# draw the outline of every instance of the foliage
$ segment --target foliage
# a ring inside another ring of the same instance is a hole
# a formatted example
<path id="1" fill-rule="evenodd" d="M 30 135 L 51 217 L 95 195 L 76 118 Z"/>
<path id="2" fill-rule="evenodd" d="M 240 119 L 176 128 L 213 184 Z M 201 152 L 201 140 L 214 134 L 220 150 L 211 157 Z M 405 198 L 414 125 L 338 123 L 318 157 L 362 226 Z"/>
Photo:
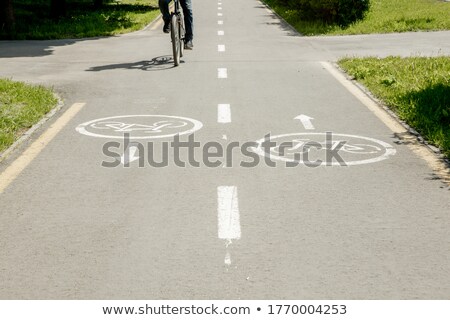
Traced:
<path id="1" fill-rule="evenodd" d="M 346 26 L 358 20 L 362 19 L 369 8 L 369 0 L 280 0 L 281 3 L 294 10 L 297 10 L 300 18 L 309 21 L 321 21 L 330 24 L 336 24 L 342 26 Z"/>
<path id="2" fill-rule="evenodd" d="M 305 35 L 320 35 L 324 34 L 331 35 L 357 34 L 381 33 L 434 30 L 450 30 L 450 2 L 434 0 L 370 0 L 370 9 L 363 18 L 347 25 L 341 25 L 325 22 L 321 20 L 312 21 L 306 17 L 305 19 L 300 11 L 287 4 L 287 0 L 263 0 L 299 32 Z"/>
<path id="3" fill-rule="evenodd" d="M 22 133 L 36 123 L 48 112 L 56 106 L 57 101 L 52 92 L 44 87 L 38 86 L 33 86 L 20 82 L 16 82 L 5 79 L 0 79 L 0 153 L 11 145 Z"/>
<path id="4" fill-rule="evenodd" d="M 402 58 L 398 57 L 389 57 L 384 59 L 374 58 L 347 58 L 340 61 L 340 66 L 356 79 L 361 82 L 376 96 L 382 100 L 405 121 L 431 142 L 441 148 L 446 156 L 450 158 L 450 57 L 427 58 L 423 57 Z"/>
<path id="5" fill-rule="evenodd" d="M 14 5 L 16 20 L 16 27 L 13 33 L 0 30 L 0 39 L 54 39 L 77 38 L 114 35 L 141 29 L 158 15 L 159 11 L 156 5 L 156 0 L 132 0 L 112 1 L 102 0 L 103 4 L 96 3 L 99 7 L 94 6 L 94 0 L 67 0 L 64 9 L 65 14 L 59 15 L 54 12 L 50 9 L 52 0 L 15 0 Z"/>

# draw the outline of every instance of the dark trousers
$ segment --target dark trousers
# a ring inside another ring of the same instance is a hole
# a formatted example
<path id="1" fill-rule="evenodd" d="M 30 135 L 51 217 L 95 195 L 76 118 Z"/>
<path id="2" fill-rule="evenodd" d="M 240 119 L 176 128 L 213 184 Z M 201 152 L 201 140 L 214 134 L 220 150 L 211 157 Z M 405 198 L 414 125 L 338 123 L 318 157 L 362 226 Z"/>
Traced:
<path id="1" fill-rule="evenodd" d="M 186 33 L 185 38 L 186 42 L 193 39 L 193 19 L 192 0 L 179 0 L 183 11 Z M 159 7 L 162 14 L 165 22 L 170 21 L 169 3 L 173 0 L 159 0 Z"/>

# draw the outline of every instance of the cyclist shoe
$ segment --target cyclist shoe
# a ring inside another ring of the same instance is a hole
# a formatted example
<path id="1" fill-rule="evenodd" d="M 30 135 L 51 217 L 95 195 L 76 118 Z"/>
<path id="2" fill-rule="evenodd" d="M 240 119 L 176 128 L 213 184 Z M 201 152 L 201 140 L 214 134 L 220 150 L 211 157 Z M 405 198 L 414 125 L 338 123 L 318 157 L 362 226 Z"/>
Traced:
<path id="1" fill-rule="evenodd" d="M 165 33 L 169 33 L 170 31 L 170 20 L 166 21 L 164 21 L 163 32 Z"/>
<path id="2" fill-rule="evenodd" d="M 186 42 L 184 46 L 184 48 L 188 50 L 192 50 L 193 48 L 193 44 L 192 40 L 190 40 Z"/>

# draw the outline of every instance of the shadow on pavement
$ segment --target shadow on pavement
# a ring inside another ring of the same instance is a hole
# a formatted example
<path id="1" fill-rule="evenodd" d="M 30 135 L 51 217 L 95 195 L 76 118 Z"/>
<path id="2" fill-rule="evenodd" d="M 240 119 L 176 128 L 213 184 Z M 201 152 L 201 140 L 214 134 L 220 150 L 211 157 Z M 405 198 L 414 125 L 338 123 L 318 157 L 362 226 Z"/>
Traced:
<path id="1" fill-rule="evenodd" d="M 273 11 L 269 6 L 262 4 L 261 5 L 257 5 L 253 8 L 260 9 L 264 9 L 265 11 L 264 17 L 268 17 L 273 21 L 269 22 L 268 22 L 264 24 L 271 25 L 275 25 L 279 27 L 282 31 L 286 33 L 286 35 L 296 37 L 303 36 L 298 32 L 282 18 L 273 12 Z"/>
<path id="2" fill-rule="evenodd" d="M 76 43 L 82 41 L 99 39 L 97 38 L 92 38 L 90 39 L 75 39 L 53 40 L 26 40 L 0 41 L 0 58 L 31 57 L 40 57 L 45 56 L 52 55 L 56 47 L 72 45 Z"/>
<path id="3" fill-rule="evenodd" d="M 99 66 L 92 67 L 86 70 L 87 71 L 96 72 L 108 70 L 121 69 L 139 70 L 146 71 L 157 71 L 170 69 L 174 67 L 172 56 L 166 55 L 168 56 L 162 56 L 156 57 L 151 60 L 145 60 L 137 62 L 127 63 L 114 64 Z M 182 60 L 181 63 L 185 63 Z"/>
<path id="4" fill-rule="evenodd" d="M 303 36 L 298 32 L 290 25 L 284 20 L 272 13 L 271 14 L 264 15 L 269 18 L 273 20 L 269 22 L 264 23 L 267 25 L 274 25 L 279 27 L 286 35 L 294 37 L 298 37 Z"/>

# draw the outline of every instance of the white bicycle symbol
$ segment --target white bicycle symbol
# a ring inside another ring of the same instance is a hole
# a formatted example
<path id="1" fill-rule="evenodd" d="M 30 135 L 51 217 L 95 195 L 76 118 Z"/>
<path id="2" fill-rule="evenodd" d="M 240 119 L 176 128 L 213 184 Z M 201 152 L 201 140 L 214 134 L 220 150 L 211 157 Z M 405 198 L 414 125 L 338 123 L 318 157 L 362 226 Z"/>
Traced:
<path id="1" fill-rule="evenodd" d="M 203 124 L 197 120 L 185 117 L 162 115 L 123 115 L 97 119 L 86 122 L 81 124 L 76 127 L 76 131 L 82 134 L 93 137 L 120 139 L 124 138 L 124 134 L 130 134 L 130 138 L 137 139 L 155 139 L 172 137 L 178 135 L 185 135 L 190 134 L 202 128 Z"/>
<path id="2" fill-rule="evenodd" d="M 303 154 L 308 153 L 310 149 L 320 145 L 322 150 L 333 150 L 339 147 L 339 144 L 341 144 L 340 151 L 355 154 L 374 154 L 379 153 L 382 149 L 378 146 L 367 144 L 350 144 L 343 140 L 333 140 L 331 145 L 325 141 L 321 142 L 315 142 L 310 139 L 292 139 L 292 147 L 288 148 L 284 148 L 281 146 L 277 146 L 270 150 L 275 154 L 278 155 Z M 314 146 L 312 143 L 314 142 Z"/>
<path id="3" fill-rule="evenodd" d="M 303 158 L 308 159 L 308 152 L 315 153 L 319 158 L 323 156 L 323 152 L 335 152 L 349 154 L 344 159 L 346 166 L 372 163 L 385 160 L 396 154 L 396 150 L 389 144 L 380 140 L 362 136 L 334 133 L 331 139 L 326 138 L 328 133 L 292 133 L 270 136 L 272 142 L 277 142 L 276 146 L 266 151 L 262 144 L 266 141 L 266 137 L 256 141 L 258 145 L 254 150 L 258 154 L 265 157 L 269 157 L 273 160 L 288 162 L 296 161 L 296 157 L 301 156 L 299 163 L 304 163 Z M 327 165 L 338 166 L 342 165 L 338 160 L 331 163 L 324 161 L 320 164 L 323 166 Z"/>
<path id="4" fill-rule="evenodd" d="M 164 128 L 180 128 L 189 124 L 184 121 L 166 121 L 164 120 L 156 122 L 151 125 L 140 124 L 132 123 L 126 123 L 122 122 L 108 121 L 99 122 L 91 124 L 91 127 L 96 129 L 105 130 L 111 129 L 117 132 L 128 132 L 141 131 L 145 133 L 158 133 L 162 132 Z"/>

